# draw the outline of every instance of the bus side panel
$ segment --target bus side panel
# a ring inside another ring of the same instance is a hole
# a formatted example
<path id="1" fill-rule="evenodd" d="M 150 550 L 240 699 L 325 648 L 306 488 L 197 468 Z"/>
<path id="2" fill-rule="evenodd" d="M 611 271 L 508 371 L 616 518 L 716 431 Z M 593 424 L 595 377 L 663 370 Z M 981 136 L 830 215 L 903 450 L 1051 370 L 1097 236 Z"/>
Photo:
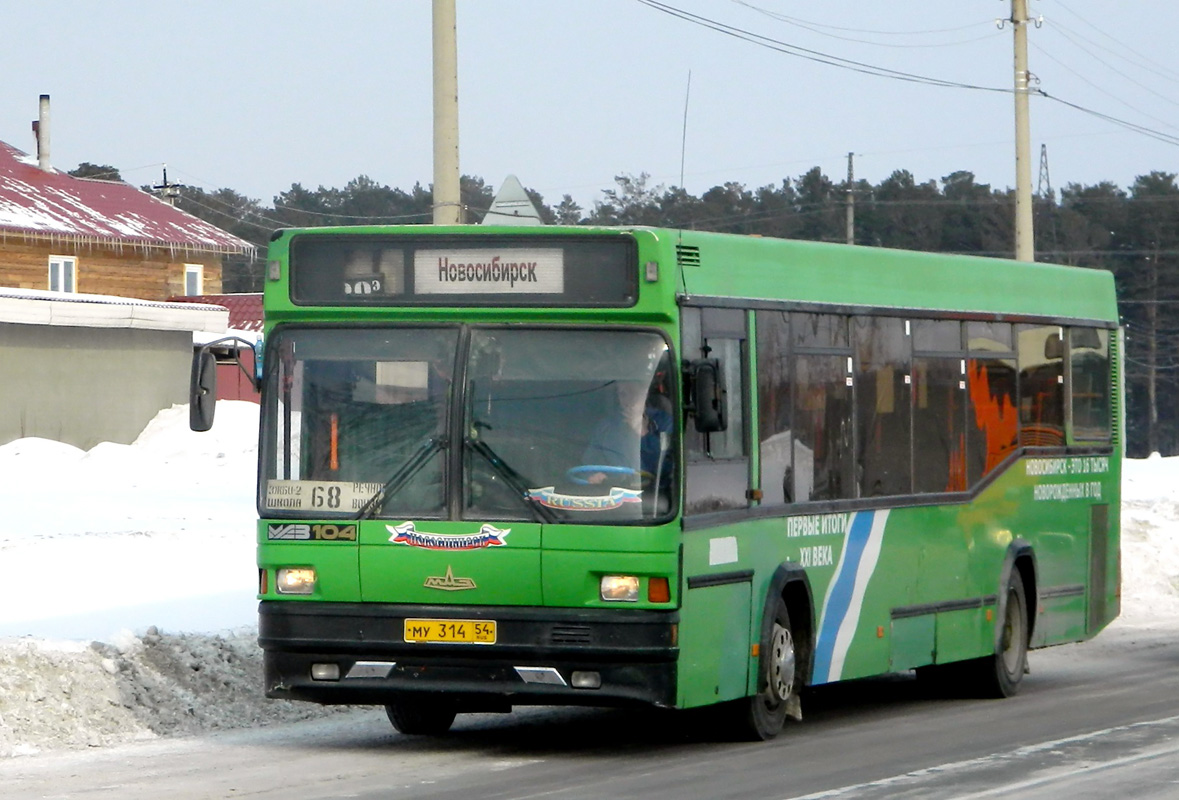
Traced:
<path id="1" fill-rule="evenodd" d="M 691 707 L 756 694 L 762 618 L 769 585 L 777 564 L 789 559 L 784 532 L 785 522 L 780 518 L 767 518 L 684 533 L 683 544 L 683 599 L 680 634 L 681 652 L 678 703 L 681 707 Z"/>
<path id="2" fill-rule="evenodd" d="M 800 552 L 815 589 L 818 623 L 811 683 L 819 684 L 889 672 L 895 649 L 901 661 L 927 658 L 933 647 L 931 626 L 923 621 L 904 621 L 894 627 L 891 611 L 895 606 L 913 604 L 920 596 L 919 576 L 931 542 L 937 541 L 896 510 L 878 509 L 843 514 L 792 518 L 787 527 L 792 533 L 796 527 L 807 539 Z M 812 564 L 807 548 L 831 546 L 834 563 L 830 568 Z M 841 525 L 836 519 L 840 515 L 846 519 Z"/>
<path id="3" fill-rule="evenodd" d="M 1035 549 L 1037 601 L 1032 646 L 1037 647 L 1085 639 L 1109 622 L 1109 561 L 1117 562 L 1117 554 L 1110 555 L 1110 539 L 1118 539 L 1108 523 L 1111 509 L 1118 508 L 1118 471 L 1116 458 L 1108 456 L 1069 456 L 1025 459 L 1000 479 L 1018 495 L 1024 513 L 1010 523 L 1014 535 L 1031 543 Z M 1095 582 L 1097 575 L 1105 580 Z"/>
<path id="4" fill-rule="evenodd" d="M 727 584 L 689 588 L 684 591 L 679 640 L 680 648 L 679 680 L 677 707 L 687 708 L 746 697 L 751 663 L 749 633 L 751 610 L 752 583 L 744 581 Z"/>
<path id="5" fill-rule="evenodd" d="M 1115 619 L 1120 614 L 1121 600 L 1121 569 L 1120 548 L 1121 544 L 1120 507 L 1120 463 L 1115 459 L 1111 459 L 1111 474 L 1105 485 L 1109 493 L 1108 502 L 1103 509 L 1093 506 L 1091 521 L 1090 597 L 1087 634 L 1094 635 Z"/>

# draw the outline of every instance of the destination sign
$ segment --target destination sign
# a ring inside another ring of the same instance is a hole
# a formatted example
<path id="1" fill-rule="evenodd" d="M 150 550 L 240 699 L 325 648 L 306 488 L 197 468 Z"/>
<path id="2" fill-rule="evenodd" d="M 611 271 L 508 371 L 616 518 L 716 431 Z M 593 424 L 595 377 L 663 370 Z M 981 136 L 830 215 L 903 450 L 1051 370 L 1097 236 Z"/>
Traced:
<path id="1" fill-rule="evenodd" d="M 499 249 L 419 250 L 414 255 L 414 285 L 417 294 L 561 294 L 564 290 L 564 252 L 557 248 L 533 249 Z"/>
<path id="2" fill-rule="evenodd" d="M 450 234 L 426 235 L 415 232 L 411 234 L 358 234 L 301 232 L 290 241 L 289 269 L 278 274 L 289 274 L 291 299 L 297 304 L 319 306 L 473 306 L 626 307 L 634 305 L 638 296 L 638 250 L 632 237 L 624 235 Z"/>
<path id="3" fill-rule="evenodd" d="M 291 480 L 272 480 L 267 481 L 264 508 L 274 510 L 353 513 L 361 509 L 382 487 L 381 483 L 365 482 Z"/>

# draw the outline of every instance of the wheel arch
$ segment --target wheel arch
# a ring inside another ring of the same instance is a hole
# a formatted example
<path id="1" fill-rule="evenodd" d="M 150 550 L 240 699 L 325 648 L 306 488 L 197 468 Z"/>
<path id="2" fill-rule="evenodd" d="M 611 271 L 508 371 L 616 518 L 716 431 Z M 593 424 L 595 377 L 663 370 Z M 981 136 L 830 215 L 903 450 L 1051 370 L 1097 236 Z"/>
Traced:
<path id="1" fill-rule="evenodd" d="M 784 602 L 789 615 L 792 632 L 796 645 L 803 649 L 802 657 L 797 660 L 801 670 L 800 685 L 808 685 L 812 674 L 814 653 L 815 630 L 813 596 L 808 576 L 804 568 L 796 562 L 783 562 L 773 572 L 763 603 L 759 642 L 766 642 L 771 634 L 774 616 L 774 604 L 780 599 Z"/>
<path id="2" fill-rule="evenodd" d="M 1006 610 L 1007 595 L 1006 588 L 1013 575 L 1018 577 L 1022 582 L 1027 605 L 1026 611 L 1029 642 L 1034 637 L 1038 606 L 1038 570 L 1035 550 L 1029 541 L 1017 537 L 1008 546 L 1000 573 L 997 588 L 997 597 L 996 620 L 1003 620 Z M 1000 626 L 996 625 L 994 643 L 998 644 L 1001 631 Z"/>

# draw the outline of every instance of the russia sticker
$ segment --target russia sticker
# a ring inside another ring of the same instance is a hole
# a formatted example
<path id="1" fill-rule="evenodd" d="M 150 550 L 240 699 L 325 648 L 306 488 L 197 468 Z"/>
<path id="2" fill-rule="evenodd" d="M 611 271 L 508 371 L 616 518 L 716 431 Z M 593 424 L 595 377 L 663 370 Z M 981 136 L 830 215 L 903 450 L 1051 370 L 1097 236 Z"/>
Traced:
<path id="1" fill-rule="evenodd" d="M 397 526 L 385 525 L 390 534 L 389 542 L 430 550 L 471 550 L 506 545 L 504 538 L 510 533 L 510 529 L 499 529 L 489 524 L 484 524 L 477 533 L 465 534 L 431 533 L 417 530 L 414 522 L 409 521 Z"/>

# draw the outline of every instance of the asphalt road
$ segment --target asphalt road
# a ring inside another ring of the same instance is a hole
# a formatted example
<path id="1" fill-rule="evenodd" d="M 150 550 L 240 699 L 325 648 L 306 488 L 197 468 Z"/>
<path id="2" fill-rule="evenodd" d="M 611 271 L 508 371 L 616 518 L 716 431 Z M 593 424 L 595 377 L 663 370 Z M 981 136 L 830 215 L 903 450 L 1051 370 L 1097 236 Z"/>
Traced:
<path id="1" fill-rule="evenodd" d="M 522 709 L 512 714 L 462 717 L 444 739 L 404 737 L 394 732 L 380 711 L 366 710 L 309 723 L 190 739 L 149 742 L 96 751 L 48 754 L 0 761 L 0 797 L 113 800 L 251 798 L 310 800 L 314 798 L 513 798 L 770 798 L 775 800 L 833 798 L 1104 798 L 1132 795 L 1136 800 L 1179 797 L 1179 643 L 1171 633 L 1115 629 L 1089 643 L 1034 652 L 1021 694 L 1009 700 L 974 700 L 932 696 L 910 676 L 896 676 L 813 690 L 804 699 L 804 722 L 790 725 L 777 740 L 759 745 L 718 741 L 709 714 L 666 714 L 574 709 Z"/>

